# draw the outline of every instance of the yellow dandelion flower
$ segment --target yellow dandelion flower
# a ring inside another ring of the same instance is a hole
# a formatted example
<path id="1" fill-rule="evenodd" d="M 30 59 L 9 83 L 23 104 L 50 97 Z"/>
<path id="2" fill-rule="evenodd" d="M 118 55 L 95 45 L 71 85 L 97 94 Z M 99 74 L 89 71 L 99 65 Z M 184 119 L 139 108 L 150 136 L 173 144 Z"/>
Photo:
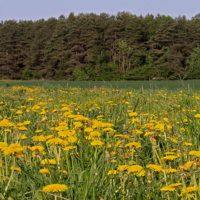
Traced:
<path id="1" fill-rule="evenodd" d="M 50 173 L 49 169 L 45 168 L 42 169 L 41 168 L 39 172 L 43 174 L 50 174 Z"/>
<path id="2" fill-rule="evenodd" d="M 96 140 L 92 142 L 91 143 L 92 146 L 101 147 L 104 143 L 102 141 Z"/>
<path id="3" fill-rule="evenodd" d="M 175 169 L 169 168 L 171 169 L 163 169 L 163 172 L 168 173 L 174 173 L 178 171 Z"/>
<path id="4" fill-rule="evenodd" d="M 153 132 L 146 132 L 144 136 L 154 135 L 153 134 L 155 133 Z"/>
<path id="5" fill-rule="evenodd" d="M 165 162 L 170 160 L 171 161 L 179 157 L 175 156 L 167 156 L 162 158 L 161 157 L 162 162 Z"/>
<path id="6" fill-rule="evenodd" d="M 107 127 L 109 128 L 104 128 L 103 131 L 108 132 L 112 132 L 116 131 L 112 128 L 111 128 Z"/>
<path id="7" fill-rule="evenodd" d="M 43 152 L 44 151 L 44 147 L 40 146 L 32 146 L 34 147 L 30 147 L 28 148 L 32 151 L 39 152 Z"/>
<path id="8" fill-rule="evenodd" d="M 118 171 L 116 170 L 111 170 L 109 171 L 108 171 L 107 175 L 114 175 L 118 174 Z"/>
<path id="9" fill-rule="evenodd" d="M 14 167 L 14 171 L 18 171 L 21 172 L 21 169 L 17 167 Z M 13 166 L 9 168 L 11 169 L 9 170 L 13 170 Z"/>
<path id="10" fill-rule="evenodd" d="M 62 139 L 58 138 L 52 138 L 54 139 L 50 139 L 46 141 L 47 145 L 49 142 L 49 144 L 54 145 L 61 145 L 63 141 Z"/>
<path id="11" fill-rule="evenodd" d="M 39 133 L 43 132 L 43 130 L 36 130 L 35 133 Z"/>
<path id="12" fill-rule="evenodd" d="M 20 138 L 21 139 L 23 140 L 27 138 L 25 134 L 22 134 Z"/>
<path id="13" fill-rule="evenodd" d="M 200 157 L 200 151 L 190 151 L 188 155 L 197 156 L 195 157 Z"/>
<path id="14" fill-rule="evenodd" d="M 157 172 L 161 172 L 163 170 L 162 167 L 163 166 L 152 164 L 150 164 L 145 167 L 147 168 Z"/>
<path id="15" fill-rule="evenodd" d="M 125 147 L 130 147 L 131 149 L 134 145 L 135 148 L 140 148 L 141 147 L 141 143 L 135 142 L 131 142 L 127 144 L 126 143 Z"/>
<path id="16" fill-rule="evenodd" d="M 66 151 L 67 151 L 77 148 L 76 146 L 68 146 L 63 149 Z"/>
<path id="17" fill-rule="evenodd" d="M 159 190 L 167 192 L 176 191 L 176 188 L 175 187 L 165 186 L 163 187 Z"/>
<path id="18" fill-rule="evenodd" d="M 56 164 L 56 160 L 54 159 L 45 159 L 41 161 L 41 164 L 45 165 L 46 164 L 50 164 L 52 165 Z"/>
<path id="19" fill-rule="evenodd" d="M 190 143 L 184 143 L 185 146 L 192 146 L 194 144 Z"/>
<path id="20" fill-rule="evenodd" d="M 142 170 L 137 173 L 135 175 L 139 177 L 145 176 L 146 172 L 145 170 Z"/>
<path id="21" fill-rule="evenodd" d="M 20 144 L 12 144 L 7 147 L 0 149 L 3 151 L 4 155 L 16 154 L 20 154 L 21 152 L 25 150 Z"/>
<path id="22" fill-rule="evenodd" d="M 130 118 L 131 117 L 134 117 L 138 116 L 138 113 L 136 112 L 133 112 L 129 113 Z"/>
<path id="23" fill-rule="evenodd" d="M 69 136 L 71 137 L 68 137 L 67 141 L 70 143 L 75 143 L 77 140 L 77 138 L 73 136 Z"/>
<path id="24" fill-rule="evenodd" d="M 126 171 L 130 168 L 129 167 L 128 165 L 119 165 L 117 169 L 117 170 L 121 172 Z"/>
<path id="25" fill-rule="evenodd" d="M 67 171 L 65 170 L 60 170 L 60 173 L 67 174 Z"/>
<path id="26" fill-rule="evenodd" d="M 128 171 L 128 173 L 132 173 L 133 172 L 134 173 L 139 172 L 143 170 L 143 167 L 139 165 L 131 165 L 133 166 L 129 166 Z"/>
<path id="27" fill-rule="evenodd" d="M 167 155 L 174 155 L 176 153 L 172 152 L 167 152 L 163 154 Z"/>
<path id="28" fill-rule="evenodd" d="M 15 126 L 13 124 L 8 121 L 10 120 L 5 119 L 0 122 L 0 127 L 6 127 Z"/>
<path id="29" fill-rule="evenodd" d="M 140 130 L 133 130 L 136 134 L 139 134 L 137 135 L 144 133 Z"/>
<path id="30" fill-rule="evenodd" d="M 8 146 L 9 145 L 5 142 L 0 142 L 0 149 L 1 149 Z"/>
<path id="31" fill-rule="evenodd" d="M 53 192 L 54 193 L 66 191 L 68 188 L 66 185 L 62 184 L 50 184 L 52 185 L 48 185 L 42 188 L 44 189 L 41 189 L 45 192 Z"/>
<path id="32" fill-rule="evenodd" d="M 24 126 L 22 126 L 18 128 L 19 130 L 24 131 L 29 130 Z"/>
<path id="33" fill-rule="evenodd" d="M 181 191 L 182 194 L 186 193 L 186 189 L 188 193 L 197 192 L 198 191 L 198 187 L 196 186 L 192 186 L 190 187 L 185 188 L 187 189 L 183 188 Z"/>
<path id="34" fill-rule="evenodd" d="M 90 132 L 90 135 L 93 137 L 100 137 L 101 135 L 101 133 L 97 131 L 94 131 Z"/>
<path id="35" fill-rule="evenodd" d="M 87 127 L 89 128 L 85 128 L 84 131 L 87 132 L 92 132 L 93 130 L 93 128 Z"/>

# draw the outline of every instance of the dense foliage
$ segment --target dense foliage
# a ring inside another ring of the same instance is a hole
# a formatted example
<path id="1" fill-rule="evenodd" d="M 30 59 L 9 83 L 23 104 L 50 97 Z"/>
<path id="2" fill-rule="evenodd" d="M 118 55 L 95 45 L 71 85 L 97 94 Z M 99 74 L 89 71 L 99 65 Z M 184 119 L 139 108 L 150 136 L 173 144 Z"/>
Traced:
<path id="1" fill-rule="evenodd" d="M 5 21 L 0 23 L 0 79 L 23 79 L 27 80 L 32 79 L 79 80 L 94 80 L 98 81 L 105 80 L 141 80 L 164 79 L 191 79 L 200 78 L 198 57 L 200 50 L 198 44 L 200 44 L 200 19 L 198 14 L 189 21 L 184 16 L 173 19 L 169 16 L 160 15 L 154 16 L 149 14 L 145 17 L 141 16 L 136 16 L 126 12 L 120 12 L 115 16 L 102 13 L 100 15 L 92 14 L 80 14 L 76 16 L 72 13 L 66 18 L 63 14 L 57 19 L 51 18 L 46 21 L 42 19 L 37 21 L 21 21 L 17 22 L 13 20 Z M 193 56 L 190 55 L 194 52 Z"/>

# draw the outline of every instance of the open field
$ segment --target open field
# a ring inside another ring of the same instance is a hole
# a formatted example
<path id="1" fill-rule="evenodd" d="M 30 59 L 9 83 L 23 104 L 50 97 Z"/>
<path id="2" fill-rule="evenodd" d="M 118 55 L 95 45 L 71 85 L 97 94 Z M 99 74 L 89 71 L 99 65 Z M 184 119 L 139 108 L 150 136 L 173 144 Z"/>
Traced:
<path id="1" fill-rule="evenodd" d="M 3 86 L 9 87 L 10 86 L 22 86 L 31 87 L 36 86 L 49 87 L 53 86 L 70 87 L 79 87 L 90 88 L 94 88 L 94 86 L 101 87 L 116 88 L 120 89 L 121 88 L 126 89 L 124 88 L 130 89 L 134 89 L 138 90 L 142 88 L 145 89 L 167 89 L 171 90 L 186 89 L 191 88 L 189 89 L 198 90 L 200 89 L 200 80 L 187 80 L 183 82 L 177 80 L 175 81 L 90 81 L 39 81 L 0 81 L 0 87 Z"/>
<path id="2" fill-rule="evenodd" d="M 130 89 L 97 88 L 71 88 L 61 87 L 54 88 L 49 85 L 45 87 L 0 87 L 0 195 L 0 199 L 41 200 L 49 199 L 92 200 L 143 200 L 161 200 L 166 199 L 170 200 L 200 199 L 200 150 L 200 91 L 195 93 L 191 90 L 178 91 L 162 90 L 144 90 L 134 91 Z"/>

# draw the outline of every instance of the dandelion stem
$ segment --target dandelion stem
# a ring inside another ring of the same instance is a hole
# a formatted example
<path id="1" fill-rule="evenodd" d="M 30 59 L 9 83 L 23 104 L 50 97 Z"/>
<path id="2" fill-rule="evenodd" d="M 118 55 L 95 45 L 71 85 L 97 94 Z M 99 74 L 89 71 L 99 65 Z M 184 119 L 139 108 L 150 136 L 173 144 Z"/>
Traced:
<path id="1" fill-rule="evenodd" d="M 15 165 L 15 156 L 13 156 L 13 166 L 10 178 L 9 179 L 8 183 L 5 189 L 4 196 L 7 191 L 11 181 L 13 177 Z"/>

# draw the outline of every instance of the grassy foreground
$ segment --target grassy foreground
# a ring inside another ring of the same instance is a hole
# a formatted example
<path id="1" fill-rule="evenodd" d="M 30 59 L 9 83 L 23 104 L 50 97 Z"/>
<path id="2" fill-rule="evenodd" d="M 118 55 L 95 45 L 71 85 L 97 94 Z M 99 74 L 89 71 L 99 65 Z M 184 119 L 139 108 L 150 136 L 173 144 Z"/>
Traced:
<path id="1" fill-rule="evenodd" d="M 137 89 L 135 90 L 144 89 L 166 89 L 170 90 L 187 89 L 199 90 L 200 88 L 200 80 L 190 80 L 182 81 L 184 82 L 177 80 L 173 81 L 0 81 L 0 87 L 3 86 L 7 87 L 16 86 L 24 86 L 28 87 L 39 86 L 47 88 L 50 87 L 55 86 L 55 87 L 59 86 L 67 88 L 71 87 L 90 88 L 98 87 L 122 89 Z"/>
<path id="2" fill-rule="evenodd" d="M 136 199 L 157 200 L 166 199 L 170 200 L 200 199 L 200 167 L 199 163 L 200 151 L 200 93 L 194 93 L 190 90 L 185 92 L 181 91 L 172 92 L 167 90 L 143 90 L 137 91 L 129 89 L 124 90 L 100 88 L 91 89 L 71 88 L 33 87 L 0 87 L 0 94 L 0 199 L 33 199 L 38 200 L 47 199 L 94 200 L 121 200 Z"/>

